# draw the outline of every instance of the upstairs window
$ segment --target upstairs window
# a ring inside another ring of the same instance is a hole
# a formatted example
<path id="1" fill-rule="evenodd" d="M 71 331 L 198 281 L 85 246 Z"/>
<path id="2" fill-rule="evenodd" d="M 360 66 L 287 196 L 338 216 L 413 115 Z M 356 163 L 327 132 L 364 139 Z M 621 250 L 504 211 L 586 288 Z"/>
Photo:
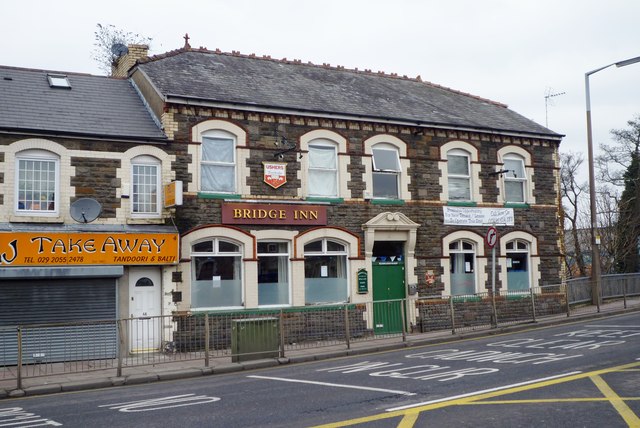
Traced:
<path id="1" fill-rule="evenodd" d="M 470 156 L 468 152 L 458 149 L 447 152 L 448 182 L 448 199 L 451 201 L 471 201 L 471 179 Z"/>
<path id="2" fill-rule="evenodd" d="M 222 131 L 209 131 L 202 137 L 201 172 L 201 192 L 234 193 L 236 190 L 236 162 L 235 151 L 236 143 L 235 138 L 232 134 Z"/>
<path id="3" fill-rule="evenodd" d="M 508 202 L 522 203 L 526 202 L 526 197 L 527 191 L 526 186 L 527 180 L 524 160 L 522 157 L 512 154 L 511 154 L 504 157 L 504 164 L 503 169 L 507 171 L 503 176 L 505 195 L 505 201 Z"/>
<path id="4" fill-rule="evenodd" d="M 337 197 L 338 193 L 337 154 L 336 145 L 326 140 L 315 140 L 309 144 L 308 152 L 309 160 L 309 182 L 308 187 L 310 196 L 331 197 Z"/>
<path id="5" fill-rule="evenodd" d="M 132 213 L 136 215 L 159 215 L 160 211 L 160 164 L 158 160 L 150 156 L 140 156 L 132 159 Z"/>
<path id="6" fill-rule="evenodd" d="M 17 212 L 34 215 L 53 214 L 58 213 L 59 191 L 59 161 L 58 157 L 49 152 L 38 150 L 29 150 L 17 155 L 16 204 Z"/>
<path id="7" fill-rule="evenodd" d="M 373 198 L 399 199 L 399 182 L 401 170 L 400 161 L 398 151 L 394 146 L 385 144 L 378 144 L 372 148 L 372 152 L 373 172 L 372 176 L 373 180 Z"/>

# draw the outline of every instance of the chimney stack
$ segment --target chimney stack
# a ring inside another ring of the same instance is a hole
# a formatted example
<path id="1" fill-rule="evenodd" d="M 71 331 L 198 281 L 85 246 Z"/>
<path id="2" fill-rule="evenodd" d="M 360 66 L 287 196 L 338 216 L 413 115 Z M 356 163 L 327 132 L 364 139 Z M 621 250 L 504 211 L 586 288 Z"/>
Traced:
<path id="1" fill-rule="evenodd" d="M 141 44 L 129 44 L 125 50 L 120 52 L 120 55 L 115 58 L 112 67 L 111 75 L 114 77 L 128 77 L 128 71 L 133 67 L 137 60 L 148 56 L 148 52 L 149 46 Z M 117 49 L 112 49 L 113 53 L 117 52 Z"/>

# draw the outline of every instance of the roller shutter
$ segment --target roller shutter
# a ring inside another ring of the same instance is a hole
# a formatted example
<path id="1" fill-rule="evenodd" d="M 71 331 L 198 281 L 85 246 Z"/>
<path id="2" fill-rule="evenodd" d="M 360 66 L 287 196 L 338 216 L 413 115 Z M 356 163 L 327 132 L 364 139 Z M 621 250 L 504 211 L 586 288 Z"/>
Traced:
<path id="1" fill-rule="evenodd" d="M 71 361 L 94 359 L 115 358 L 117 349 L 116 314 L 116 280 L 112 278 L 91 278 L 87 279 L 13 280 L 0 282 L 0 366 L 4 364 L 15 364 L 17 360 L 17 326 L 22 326 L 23 363 Z"/>

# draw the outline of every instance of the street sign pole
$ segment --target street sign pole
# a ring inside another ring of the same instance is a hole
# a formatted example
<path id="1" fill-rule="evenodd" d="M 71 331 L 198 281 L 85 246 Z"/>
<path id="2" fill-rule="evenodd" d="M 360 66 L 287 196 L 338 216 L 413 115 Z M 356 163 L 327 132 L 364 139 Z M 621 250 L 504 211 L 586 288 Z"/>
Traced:
<path id="1" fill-rule="evenodd" d="M 492 249 L 492 298 L 493 320 L 493 327 L 497 328 L 497 312 L 495 295 L 496 291 L 495 285 L 496 273 L 496 251 L 495 246 Z"/>
<path id="2" fill-rule="evenodd" d="M 496 251 L 495 247 L 497 240 L 498 234 L 495 225 L 489 228 L 486 235 L 485 240 L 487 244 L 492 250 L 492 281 L 491 286 L 492 308 L 493 312 L 492 327 L 497 328 L 497 312 L 495 296 L 496 290 L 495 282 L 496 270 Z"/>

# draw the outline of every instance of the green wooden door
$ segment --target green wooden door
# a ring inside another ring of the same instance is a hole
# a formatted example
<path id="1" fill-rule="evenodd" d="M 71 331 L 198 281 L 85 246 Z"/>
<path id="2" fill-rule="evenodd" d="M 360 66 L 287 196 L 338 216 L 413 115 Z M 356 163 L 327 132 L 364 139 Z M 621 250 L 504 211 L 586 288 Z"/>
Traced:
<path id="1" fill-rule="evenodd" d="M 374 330 L 375 334 L 396 333 L 402 332 L 402 306 L 405 295 L 405 277 L 404 264 L 401 260 L 394 262 L 374 262 L 372 275 L 373 293 Z"/>

